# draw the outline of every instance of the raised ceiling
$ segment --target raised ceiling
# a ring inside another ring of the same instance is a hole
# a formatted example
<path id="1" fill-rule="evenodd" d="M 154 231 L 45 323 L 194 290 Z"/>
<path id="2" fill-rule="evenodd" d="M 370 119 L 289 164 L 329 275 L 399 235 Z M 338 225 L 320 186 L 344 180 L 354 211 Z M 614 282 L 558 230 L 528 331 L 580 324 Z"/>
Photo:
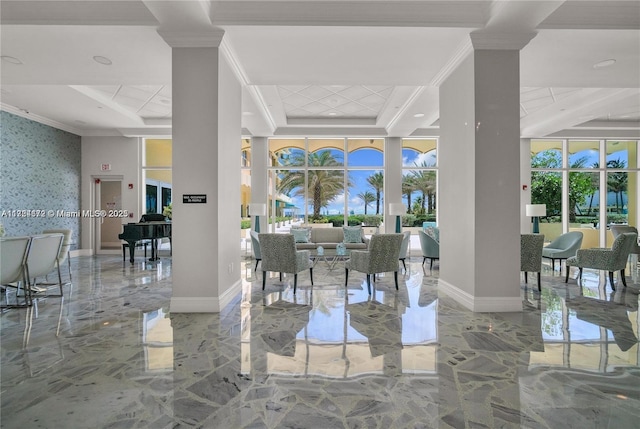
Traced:
<path id="1" fill-rule="evenodd" d="M 488 35 L 506 40 L 535 35 L 521 51 L 521 134 L 526 137 L 557 135 L 638 137 L 640 120 L 640 1 L 332 1 L 243 1 L 2 1 L 0 102 L 5 110 L 82 135 L 171 136 L 171 49 L 157 31 L 209 31 L 215 27 L 225 31 L 221 49 L 232 63 L 243 85 L 242 126 L 246 135 L 294 135 L 426 136 L 438 134 L 438 86 L 472 50 L 470 34 Z M 605 68 L 593 66 L 609 58 L 616 61 Z M 93 57 L 104 57 L 112 63 L 106 66 Z"/>

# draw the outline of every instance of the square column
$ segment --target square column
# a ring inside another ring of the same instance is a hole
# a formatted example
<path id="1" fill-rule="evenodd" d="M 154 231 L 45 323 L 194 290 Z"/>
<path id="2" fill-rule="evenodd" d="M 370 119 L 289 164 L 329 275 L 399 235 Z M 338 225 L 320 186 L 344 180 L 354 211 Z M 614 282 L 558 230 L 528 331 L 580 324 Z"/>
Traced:
<path id="1" fill-rule="evenodd" d="M 520 284 L 520 188 L 519 49 L 477 49 L 457 67 L 440 87 L 440 123 L 441 135 L 439 147 L 440 176 L 439 223 L 441 232 L 439 288 L 473 311 L 521 311 Z"/>
<path id="2" fill-rule="evenodd" d="M 172 228 L 173 259 L 172 263 L 173 291 L 170 312 L 219 312 L 241 291 L 240 268 L 240 229 L 238 211 L 240 200 L 241 87 L 228 62 L 218 47 L 224 33 L 218 32 L 217 37 L 184 37 L 184 33 L 174 37 L 170 34 L 161 34 L 172 47 L 173 135 L 173 190 L 174 194 Z M 182 200 L 189 195 L 206 195 L 206 203 L 189 203 Z"/>

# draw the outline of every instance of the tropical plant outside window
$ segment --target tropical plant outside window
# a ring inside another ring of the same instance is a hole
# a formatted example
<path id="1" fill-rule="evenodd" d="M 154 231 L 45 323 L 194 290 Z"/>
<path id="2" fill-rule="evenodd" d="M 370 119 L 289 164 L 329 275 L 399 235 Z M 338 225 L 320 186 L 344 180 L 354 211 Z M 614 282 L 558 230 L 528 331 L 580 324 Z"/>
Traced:
<path id="1" fill-rule="evenodd" d="M 541 140 L 531 140 L 531 203 L 536 204 L 547 204 L 547 216 L 542 219 L 541 230 L 547 241 L 552 240 L 563 232 L 562 227 L 563 189 L 568 195 L 568 216 L 567 223 L 570 230 L 578 228 L 586 235 L 582 247 L 596 247 L 600 245 L 598 232 L 601 227 L 601 212 L 606 213 L 605 229 L 610 223 L 629 223 L 630 219 L 635 223 L 635 216 L 629 218 L 629 207 L 633 205 L 629 200 L 629 195 L 635 195 L 635 192 L 629 193 L 630 182 L 635 188 L 637 166 L 635 157 L 629 154 L 636 154 L 637 142 L 591 141 L 569 140 L 563 146 L 563 141 Z M 611 245 L 612 239 L 611 234 L 607 231 L 607 245 Z M 563 178 L 565 173 L 568 180 L 565 185 Z M 605 162 L 602 162 L 602 154 L 605 154 Z M 563 149 L 567 151 L 566 158 L 563 154 Z M 606 189 L 603 195 L 600 189 Z"/>
<path id="2" fill-rule="evenodd" d="M 427 221 L 432 222 L 436 221 L 437 205 L 437 141 L 433 139 L 404 139 L 402 153 L 403 168 L 402 179 L 402 187 L 403 201 L 407 207 L 407 215 L 403 217 L 403 226 L 420 226 Z"/>

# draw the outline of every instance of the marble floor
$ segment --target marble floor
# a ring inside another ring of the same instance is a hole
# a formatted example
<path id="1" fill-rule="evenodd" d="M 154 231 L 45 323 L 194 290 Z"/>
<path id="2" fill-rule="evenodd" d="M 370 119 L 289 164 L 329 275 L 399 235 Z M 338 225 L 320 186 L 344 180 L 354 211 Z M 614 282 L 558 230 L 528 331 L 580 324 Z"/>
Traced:
<path id="1" fill-rule="evenodd" d="M 73 281 L 65 287 L 65 298 L 38 298 L 33 308 L 5 310 L 1 316 L 1 428 L 521 428 L 636 428 L 640 423 L 640 389 L 638 295 L 640 280 L 632 276 L 614 294 L 602 274 L 586 271 L 581 287 L 545 266 L 542 278 L 542 294 L 521 282 L 523 313 L 471 313 L 438 290 L 438 264 L 431 272 L 422 270 L 421 257 L 410 258 L 407 272 L 400 275 L 400 290 L 396 292 L 391 273 L 378 278 L 373 296 L 368 297 L 364 275 L 352 272 L 346 289 L 341 265 L 332 270 L 320 261 L 314 270 L 314 288 L 310 288 L 308 273 L 300 274 L 297 296 L 292 295 L 292 278 L 269 277 L 264 293 L 249 256 L 243 256 L 243 292 L 220 314 L 170 314 L 171 258 L 165 257 L 153 264 L 137 259 L 135 264 L 123 263 L 121 255 L 72 258 Z"/>

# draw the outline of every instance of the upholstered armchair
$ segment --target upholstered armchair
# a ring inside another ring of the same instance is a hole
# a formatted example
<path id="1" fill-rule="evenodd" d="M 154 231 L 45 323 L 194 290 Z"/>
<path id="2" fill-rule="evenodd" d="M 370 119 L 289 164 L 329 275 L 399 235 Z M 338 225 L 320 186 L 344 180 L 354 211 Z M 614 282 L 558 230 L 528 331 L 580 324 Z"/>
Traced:
<path id="1" fill-rule="evenodd" d="M 620 234 L 627 233 L 633 233 L 638 234 L 638 231 L 636 227 L 627 225 L 610 225 L 610 229 L 615 240 Z M 630 254 L 635 254 L 640 255 L 640 246 L 636 241 L 631 248 Z"/>
<path id="2" fill-rule="evenodd" d="M 406 230 L 403 234 L 403 238 L 399 254 L 399 259 L 402 263 L 405 271 L 406 273 L 406 265 L 405 260 L 407 256 L 409 249 L 410 240 L 411 232 Z"/>
<path id="3" fill-rule="evenodd" d="M 352 250 L 350 254 L 350 258 L 345 265 L 345 286 L 347 286 L 349 270 L 354 270 L 366 273 L 368 291 L 371 295 L 370 275 L 374 273 L 374 282 L 376 273 L 390 272 L 394 272 L 394 277 L 396 290 L 398 290 L 398 263 L 401 245 L 403 238 L 403 234 L 374 234 L 371 238 L 368 251 L 356 250 Z"/>
<path id="4" fill-rule="evenodd" d="M 560 271 L 562 266 L 562 260 L 564 260 L 575 255 L 577 251 L 581 246 L 583 238 L 583 233 L 578 231 L 573 231 L 561 235 L 554 240 L 542 249 L 542 258 L 551 259 L 552 263 L 552 270 L 555 270 L 555 260 L 560 260 Z"/>
<path id="5" fill-rule="evenodd" d="M 261 260 L 263 275 L 262 289 L 265 289 L 267 271 L 280 272 L 280 280 L 282 280 L 282 273 L 290 273 L 294 274 L 294 294 L 296 293 L 298 273 L 309 268 L 311 284 L 313 286 L 313 268 L 311 263 L 309 250 L 296 250 L 294 236 L 291 234 L 259 233 L 258 238 L 262 260 Z"/>
<path id="6" fill-rule="evenodd" d="M 541 291 L 541 277 L 542 255 L 544 240 L 544 234 L 521 234 L 521 270 L 524 274 L 525 284 L 528 281 L 527 276 L 528 272 L 536 272 L 538 275 L 538 290 Z"/>
<path id="7" fill-rule="evenodd" d="M 257 269 L 257 267 L 262 258 L 261 255 L 260 243 L 258 235 L 258 233 L 252 230 L 251 229 L 250 234 L 252 245 L 252 249 L 253 255 L 256 261 L 256 262 L 254 269 L 254 273 Z"/>
<path id="8" fill-rule="evenodd" d="M 439 242 L 437 241 L 431 236 L 427 234 L 423 230 L 418 230 L 423 258 L 422 266 L 424 266 L 425 261 L 430 258 L 430 270 L 432 270 L 434 260 L 439 260 Z"/>
<path id="9" fill-rule="evenodd" d="M 605 270 L 609 272 L 609 278 L 612 290 L 615 290 L 613 272 L 620 270 L 620 279 L 625 287 L 627 286 L 624 272 L 629 254 L 634 244 L 637 243 L 637 233 L 622 233 L 614 241 L 611 249 L 603 248 L 579 249 L 575 257 L 571 257 L 566 260 L 567 270 L 565 281 L 567 284 L 569 276 L 569 267 L 574 266 L 579 268 L 579 281 L 582 277 L 583 268 L 588 268 L 600 270 Z"/>

